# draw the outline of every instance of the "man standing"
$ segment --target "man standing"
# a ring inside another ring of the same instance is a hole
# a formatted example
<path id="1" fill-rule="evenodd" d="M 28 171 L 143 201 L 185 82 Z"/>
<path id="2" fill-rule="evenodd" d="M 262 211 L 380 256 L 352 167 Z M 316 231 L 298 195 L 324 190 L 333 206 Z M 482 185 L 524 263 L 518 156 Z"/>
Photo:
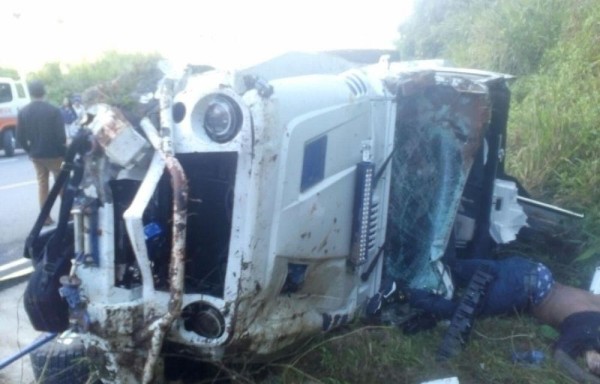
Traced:
<path id="1" fill-rule="evenodd" d="M 49 191 L 49 175 L 51 171 L 56 182 L 66 150 L 66 137 L 64 127 L 64 121 L 59 108 L 45 101 L 45 88 L 43 83 L 39 81 L 31 81 L 29 85 L 29 90 L 32 101 L 18 113 L 17 128 L 17 139 L 22 147 L 28 154 L 33 163 L 37 175 L 39 203 L 41 208 L 48 197 Z M 45 220 L 45 225 L 51 225 L 55 222 L 49 217 Z"/>

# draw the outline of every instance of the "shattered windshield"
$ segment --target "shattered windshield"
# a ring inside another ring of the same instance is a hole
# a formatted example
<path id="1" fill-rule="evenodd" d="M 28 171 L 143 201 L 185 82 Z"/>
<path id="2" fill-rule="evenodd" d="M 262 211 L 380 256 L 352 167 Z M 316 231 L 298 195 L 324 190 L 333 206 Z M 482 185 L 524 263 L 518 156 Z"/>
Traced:
<path id="1" fill-rule="evenodd" d="M 464 82 L 453 84 L 447 82 L 435 83 L 432 75 L 429 79 L 416 78 L 402 84 L 402 89 L 411 91 L 400 91 L 398 97 L 397 124 L 395 138 L 395 149 L 392 165 L 392 178 L 386 247 L 386 264 L 384 269 L 390 278 L 404 281 L 414 287 L 443 290 L 438 260 L 443 256 L 451 234 L 465 184 L 474 159 L 481 145 L 489 117 L 489 105 L 485 86 Z"/>

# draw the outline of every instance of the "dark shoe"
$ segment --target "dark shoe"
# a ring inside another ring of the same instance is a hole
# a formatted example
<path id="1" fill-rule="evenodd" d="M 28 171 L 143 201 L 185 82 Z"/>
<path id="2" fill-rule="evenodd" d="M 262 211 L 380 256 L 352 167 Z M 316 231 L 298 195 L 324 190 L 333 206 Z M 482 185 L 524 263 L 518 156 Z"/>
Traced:
<path id="1" fill-rule="evenodd" d="M 425 312 L 416 315 L 403 324 L 402 330 L 405 335 L 411 335 L 434 328 L 437 324 L 437 320 L 435 316 L 430 313 Z"/>

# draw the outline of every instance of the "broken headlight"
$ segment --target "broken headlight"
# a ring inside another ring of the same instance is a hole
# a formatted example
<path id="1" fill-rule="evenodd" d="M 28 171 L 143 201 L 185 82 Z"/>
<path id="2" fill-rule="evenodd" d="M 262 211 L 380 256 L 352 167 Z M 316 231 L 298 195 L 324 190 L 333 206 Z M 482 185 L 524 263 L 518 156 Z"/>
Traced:
<path id="1" fill-rule="evenodd" d="M 238 132 L 242 123 L 242 116 L 241 111 L 237 103 L 228 97 L 221 95 L 217 95 L 210 100 L 207 106 L 204 118 L 204 128 L 208 136 L 214 141 L 221 143 L 231 140 Z"/>

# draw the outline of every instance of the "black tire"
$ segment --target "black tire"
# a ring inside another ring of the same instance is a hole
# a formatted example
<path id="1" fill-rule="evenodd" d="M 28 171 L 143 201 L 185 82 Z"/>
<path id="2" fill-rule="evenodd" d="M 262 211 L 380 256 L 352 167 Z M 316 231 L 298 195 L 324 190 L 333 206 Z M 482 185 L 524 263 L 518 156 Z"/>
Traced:
<path id="1" fill-rule="evenodd" d="M 3 146 L 5 153 L 6 157 L 11 157 L 14 155 L 15 151 L 16 144 L 14 134 L 15 133 L 11 130 L 9 129 L 4 131 L 3 136 Z"/>
<path id="2" fill-rule="evenodd" d="M 30 357 L 34 375 L 36 379 L 36 383 L 43 384 L 76 384 L 93 383 L 97 381 L 90 380 L 91 364 L 90 360 L 85 356 L 85 348 L 81 339 L 75 334 L 68 332 L 49 342 L 30 353 Z"/>

